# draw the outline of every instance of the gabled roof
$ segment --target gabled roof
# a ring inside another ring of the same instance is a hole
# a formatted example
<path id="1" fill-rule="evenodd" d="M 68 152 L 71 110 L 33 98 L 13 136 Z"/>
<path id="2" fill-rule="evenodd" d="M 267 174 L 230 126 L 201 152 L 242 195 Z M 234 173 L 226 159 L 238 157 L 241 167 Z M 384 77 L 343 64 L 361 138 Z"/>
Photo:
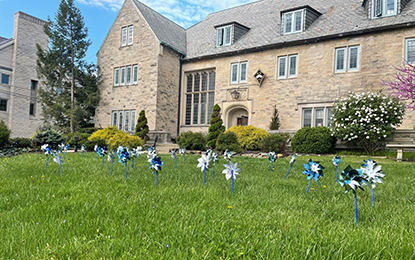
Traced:
<path id="1" fill-rule="evenodd" d="M 163 44 L 169 47 L 182 54 L 186 54 L 186 30 L 177 24 L 173 22 L 167 18 L 163 16 L 141 2 L 137 0 L 132 0 L 134 3 L 161 44 Z"/>
<path id="2" fill-rule="evenodd" d="M 274 48 L 281 46 L 304 43 L 342 36 L 359 34 L 398 27 L 409 26 L 415 26 L 415 1 L 411 0 L 400 14 L 393 16 L 377 19 L 369 19 L 367 12 L 362 5 L 362 0 L 264 0 L 209 14 L 205 19 L 187 30 L 187 55 L 185 60 L 197 58 L 212 57 L 263 48 Z M 303 32 L 286 35 L 282 35 L 281 12 L 302 6 L 309 6 L 322 14 Z M 230 46 L 216 47 L 216 31 L 215 26 L 231 22 L 233 21 L 241 24 L 251 29 L 242 38 Z"/>

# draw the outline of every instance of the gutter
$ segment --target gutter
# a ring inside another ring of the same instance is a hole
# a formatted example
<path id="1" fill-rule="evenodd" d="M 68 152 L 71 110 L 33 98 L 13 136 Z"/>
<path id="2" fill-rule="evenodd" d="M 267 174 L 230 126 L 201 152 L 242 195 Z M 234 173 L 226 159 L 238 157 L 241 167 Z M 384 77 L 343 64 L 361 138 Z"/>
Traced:
<path id="1" fill-rule="evenodd" d="M 161 45 L 163 45 L 177 52 L 183 56 L 187 56 L 185 55 L 187 54 L 174 47 L 165 42 L 161 41 L 159 41 Z"/>

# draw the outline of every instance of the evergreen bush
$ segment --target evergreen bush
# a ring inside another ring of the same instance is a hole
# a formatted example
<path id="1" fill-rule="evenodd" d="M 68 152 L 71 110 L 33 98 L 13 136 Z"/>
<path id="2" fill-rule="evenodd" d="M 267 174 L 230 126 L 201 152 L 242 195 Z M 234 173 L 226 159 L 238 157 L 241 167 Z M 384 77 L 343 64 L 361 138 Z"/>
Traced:
<path id="1" fill-rule="evenodd" d="M 336 138 L 332 136 L 329 128 L 324 126 L 320 126 L 311 128 L 309 127 L 305 127 L 297 131 L 291 140 L 291 146 L 293 151 L 297 153 L 307 153 L 320 154 L 335 153 L 335 148 Z"/>
<path id="2" fill-rule="evenodd" d="M 219 105 L 215 104 L 213 108 L 213 112 L 211 116 L 210 125 L 208 132 L 207 141 L 207 146 L 212 148 L 213 150 L 216 146 L 216 144 L 218 136 L 225 131 L 225 127 L 223 124 L 220 113 L 221 109 Z"/>
<path id="3" fill-rule="evenodd" d="M 75 135 L 78 135 L 79 139 L 77 146 L 78 150 L 80 149 L 82 145 L 85 145 L 87 151 L 93 151 L 94 147 L 97 144 L 88 140 L 88 138 L 92 135 L 88 133 L 77 132 L 75 133 L 71 133 L 65 136 L 66 138 L 66 143 L 69 144 L 72 148 L 75 145 L 74 138 Z"/>
<path id="4" fill-rule="evenodd" d="M 11 132 L 6 125 L 2 119 L 0 122 L 0 147 L 4 146 L 4 145 L 8 144 L 9 140 L 9 139 Z"/>
<path id="5" fill-rule="evenodd" d="M 270 130 L 278 130 L 280 126 L 279 115 L 279 113 L 275 105 L 274 110 L 274 112 L 272 117 L 271 120 L 270 126 Z"/>
<path id="6" fill-rule="evenodd" d="M 32 141 L 35 146 L 40 146 L 44 144 L 48 144 L 53 148 L 51 149 L 56 149 L 58 145 L 62 144 L 65 140 L 65 139 L 61 133 L 56 130 L 51 126 L 41 126 L 35 133 L 31 138 Z"/>
<path id="7" fill-rule="evenodd" d="M 140 137 L 136 136 L 132 136 L 125 133 L 125 134 L 120 133 L 116 133 L 115 135 L 110 138 L 107 142 L 107 146 L 108 150 L 112 151 L 117 149 L 120 146 L 128 147 L 132 149 L 132 148 L 136 148 L 140 146 L 144 147 L 144 142 Z"/>
<path id="8" fill-rule="evenodd" d="M 30 139 L 28 138 L 12 138 L 14 139 L 10 139 L 9 141 L 11 145 L 12 146 L 18 148 L 30 148 L 32 147 L 32 143 Z"/>
<path id="9" fill-rule="evenodd" d="M 259 150 L 259 144 L 261 140 L 262 140 L 269 135 L 267 131 L 263 129 L 259 128 L 250 125 L 248 126 L 234 126 L 228 129 L 226 132 L 232 132 L 236 134 L 238 142 L 243 150 Z"/>
<path id="10" fill-rule="evenodd" d="M 182 132 L 176 139 L 176 141 L 179 146 L 179 147 L 184 148 L 188 150 L 198 150 L 205 151 L 206 149 L 206 138 L 200 133 L 186 132 Z"/>
<path id="11" fill-rule="evenodd" d="M 238 139 L 235 133 L 234 132 L 226 131 L 226 132 L 219 134 L 218 139 L 217 137 L 216 149 L 217 151 L 224 152 L 225 150 L 229 150 L 237 153 L 241 153 L 242 149 L 238 141 Z"/>
<path id="12" fill-rule="evenodd" d="M 141 110 L 138 117 L 134 135 L 139 137 L 146 142 L 151 139 L 147 135 L 149 131 L 148 123 L 147 119 L 145 115 L 145 111 L 143 110 Z"/>
<path id="13" fill-rule="evenodd" d="M 284 154 L 286 150 L 289 134 L 287 133 L 274 133 L 266 137 L 262 140 L 261 141 L 259 145 L 262 152 L 266 152 L 275 151 L 273 152 Z"/>

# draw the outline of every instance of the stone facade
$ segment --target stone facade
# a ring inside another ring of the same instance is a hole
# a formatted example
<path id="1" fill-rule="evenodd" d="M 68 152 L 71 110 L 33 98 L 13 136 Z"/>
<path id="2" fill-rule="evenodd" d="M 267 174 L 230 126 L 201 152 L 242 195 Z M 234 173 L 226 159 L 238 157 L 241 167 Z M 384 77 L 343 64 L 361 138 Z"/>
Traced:
<path id="1" fill-rule="evenodd" d="M 40 44 L 45 50 L 48 45 L 48 37 L 43 31 L 43 27 L 45 21 L 21 12 L 15 13 L 14 34 L 7 47 L 3 48 L 0 42 L 0 68 L 1 72 L 10 75 L 9 84 L 0 84 L 0 99 L 7 99 L 7 112 L 0 111 L 0 119 L 4 120 L 6 124 L 11 131 L 11 137 L 31 137 L 42 123 L 41 116 L 41 105 L 36 100 L 36 94 L 32 87 L 32 80 L 37 88 L 39 80 L 37 76 L 36 68 L 37 52 L 36 44 Z"/>
<path id="2" fill-rule="evenodd" d="M 118 111 L 130 111 L 135 111 L 135 118 L 131 118 L 128 132 L 132 133 L 131 121 L 135 124 L 140 110 L 145 110 L 150 130 L 166 131 L 171 133 L 174 138 L 177 132 L 178 108 L 178 91 L 180 64 L 180 55 L 174 51 L 161 45 L 141 14 L 132 1 L 126 1 L 119 13 L 97 55 L 97 63 L 104 81 L 100 84 L 101 100 L 96 112 L 95 123 L 96 127 L 106 127 L 113 124 L 113 112 Z M 115 68 L 138 66 L 138 75 L 136 83 L 115 86 L 114 80 Z M 133 27 L 133 43 L 122 47 L 122 28 Z"/>

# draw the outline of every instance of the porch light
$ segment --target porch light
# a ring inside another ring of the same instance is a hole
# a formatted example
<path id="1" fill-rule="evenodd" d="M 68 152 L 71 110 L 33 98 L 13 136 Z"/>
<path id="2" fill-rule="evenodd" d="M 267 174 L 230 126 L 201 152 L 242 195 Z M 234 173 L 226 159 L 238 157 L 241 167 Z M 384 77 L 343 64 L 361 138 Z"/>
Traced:
<path id="1" fill-rule="evenodd" d="M 232 98 L 236 100 L 237 99 L 238 99 L 240 94 L 236 89 L 230 93 Z"/>

